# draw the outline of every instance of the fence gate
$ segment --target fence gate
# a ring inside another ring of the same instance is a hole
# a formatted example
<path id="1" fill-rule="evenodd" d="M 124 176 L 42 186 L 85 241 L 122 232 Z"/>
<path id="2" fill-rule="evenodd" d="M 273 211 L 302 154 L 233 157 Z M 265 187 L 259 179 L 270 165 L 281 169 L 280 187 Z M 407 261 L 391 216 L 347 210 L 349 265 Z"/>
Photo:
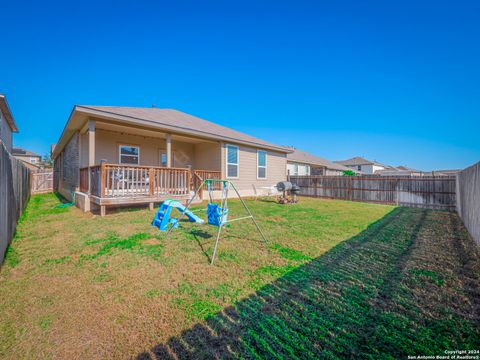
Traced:
<path id="1" fill-rule="evenodd" d="M 46 172 L 32 173 L 32 183 L 31 181 L 32 187 L 31 191 L 33 194 L 53 192 L 53 171 L 48 171 Z"/>

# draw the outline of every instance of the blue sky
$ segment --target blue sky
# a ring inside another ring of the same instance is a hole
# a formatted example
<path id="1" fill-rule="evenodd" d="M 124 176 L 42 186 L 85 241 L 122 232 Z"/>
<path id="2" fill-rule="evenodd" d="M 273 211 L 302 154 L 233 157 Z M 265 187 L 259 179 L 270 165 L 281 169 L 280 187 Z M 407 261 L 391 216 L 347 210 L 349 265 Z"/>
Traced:
<path id="1" fill-rule="evenodd" d="M 480 1 L 312 1 L 248 1 L 64 2 L 3 2 L 0 26 L 2 41 L 0 56 L 0 92 L 6 95 L 20 130 L 13 140 L 18 145 L 44 154 L 58 138 L 74 104 L 113 105 L 175 108 L 276 143 L 290 145 L 336 161 L 358 155 L 394 165 L 404 164 L 424 170 L 465 167 L 480 160 L 480 25 L 478 21 Z"/>

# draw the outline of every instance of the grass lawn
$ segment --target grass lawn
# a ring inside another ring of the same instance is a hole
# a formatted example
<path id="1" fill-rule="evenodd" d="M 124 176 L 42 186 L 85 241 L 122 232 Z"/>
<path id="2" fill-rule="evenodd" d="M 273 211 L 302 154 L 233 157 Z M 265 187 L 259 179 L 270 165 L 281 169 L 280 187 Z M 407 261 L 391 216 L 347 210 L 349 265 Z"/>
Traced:
<path id="1" fill-rule="evenodd" d="M 456 215 L 452 213 L 348 202 L 302 198 L 298 205 L 284 206 L 268 201 L 247 202 L 270 242 L 266 247 L 250 221 L 232 222 L 222 237 L 215 266 L 208 265 L 213 249 L 216 227 L 185 222 L 165 243 L 161 232 L 149 225 L 155 212 L 142 209 L 120 211 L 101 217 L 85 214 L 74 208 L 57 209 L 59 201 L 54 194 L 32 196 L 0 273 L 0 358 L 136 358 L 140 359 L 236 357 L 255 358 L 369 357 L 373 358 L 402 357 L 408 354 L 443 354 L 445 349 L 475 349 L 480 343 L 480 254 Z M 231 201 L 230 218 L 242 215 L 240 203 Z"/>

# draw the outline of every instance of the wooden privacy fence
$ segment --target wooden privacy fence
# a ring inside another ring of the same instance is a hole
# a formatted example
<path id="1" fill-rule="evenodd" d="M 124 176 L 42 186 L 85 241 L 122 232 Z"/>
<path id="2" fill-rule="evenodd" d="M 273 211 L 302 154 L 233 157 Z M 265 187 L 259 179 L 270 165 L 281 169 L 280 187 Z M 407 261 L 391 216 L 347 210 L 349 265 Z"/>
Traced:
<path id="1" fill-rule="evenodd" d="M 316 197 L 356 201 L 399 205 L 404 206 L 437 209 L 455 210 L 456 204 L 456 177 L 427 177 L 409 178 L 405 177 L 337 176 L 289 176 L 290 181 L 301 187 L 300 195 Z"/>
<path id="2" fill-rule="evenodd" d="M 25 167 L 21 161 L 11 156 L 0 140 L 0 265 L 3 261 L 5 252 L 14 235 L 17 222 L 23 211 L 28 201 L 30 194 L 30 170 Z"/>
<path id="3" fill-rule="evenodd" d="M 458 174 L 457 185 L 457 210 L 465 225 L 476 242 L 480 245 L 480 161 L 474 165 L 462 171 Z"/>
<path id="4" fill-rule="evenodd" d="M 43 172 L 33 173 L 31 174 L 32 178 L 31 182 L 32 188 L 31 190 L 32 194 L 45 193 L 52 192 L 53 190 L 53 170 L 49 171 L 45 171 Z"/>

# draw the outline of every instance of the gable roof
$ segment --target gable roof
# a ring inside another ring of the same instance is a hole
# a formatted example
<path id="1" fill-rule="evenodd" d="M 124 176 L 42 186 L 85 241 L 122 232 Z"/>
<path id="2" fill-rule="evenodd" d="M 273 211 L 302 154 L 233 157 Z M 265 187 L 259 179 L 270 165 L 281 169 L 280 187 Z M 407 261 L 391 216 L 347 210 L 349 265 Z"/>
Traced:
<path id="1" fill-rule="evenodd" d="M 18 129 L 15 123 L 14 119 L 7 102 L 5 95 L 1 94 L 0 95 L 0 110 L 4 117 L 12 132 L 17 133 L 18 133 Z"/>
<path id="2" fill-rule="evenodd" d="M 326 159 L 306 152 L 300 150 L 292 147 L 291 148 L 294 152 L 287 154 L 287 160 L 297 162 L 313 165 L 323 166 L 329 169 L 337 170 L 341 171 L 350 170 L 350 169 L 340 164 L 337 164 Z"/>
<path id="3" fill-rule="evenodd" d="M 41 157 L 41 156 L 35 153 L 25 149 L 17 147 L 13 147 L 15 148 L 12 148 L 12 155 L 17 156 L 26 156 L 37 157 Z"/>
<path id="4" fill-rule="evenodd" d="M 76 105 L 73 109 L 72 113 L 54 151 L 54 156 L 57 156 L 73 133 L 71 124 L 77 115 L 83 115 L 85 123 L 87 117 L 99 117 L 106 120 L 111 120 L 117 122 L 139 125 L 158 129 L 176 134 L 191 135 L 202 138 L 212 139 L 268 149 L 285 153 L 293 151 L 287 147 L 277 145 L 232 129 L 217 124 L 173 109 L 148 108 L 128 107 L 106 106 L 92 106 Z"/>
<path id="5" fill-rule="evenodd" d="M 382 164 L 378 162 L 369 160 L 362 157 L 353 157 L 353 158 L 345 160 L 339 161 L 335 161 L 335 163 L 341 164 L 346 166 L 365 165 L 372 165 L 381 166 L 387 168 L 393 168 L 393 167 Z"/>
<path id="6" fill-rule="evenodd" d="M 397 166 L 396 169 L 401 170 L 415 172 L 420 172 L 422 171 L 418 170 L 405 166 L 401 165 L 399 166 Z"/>

